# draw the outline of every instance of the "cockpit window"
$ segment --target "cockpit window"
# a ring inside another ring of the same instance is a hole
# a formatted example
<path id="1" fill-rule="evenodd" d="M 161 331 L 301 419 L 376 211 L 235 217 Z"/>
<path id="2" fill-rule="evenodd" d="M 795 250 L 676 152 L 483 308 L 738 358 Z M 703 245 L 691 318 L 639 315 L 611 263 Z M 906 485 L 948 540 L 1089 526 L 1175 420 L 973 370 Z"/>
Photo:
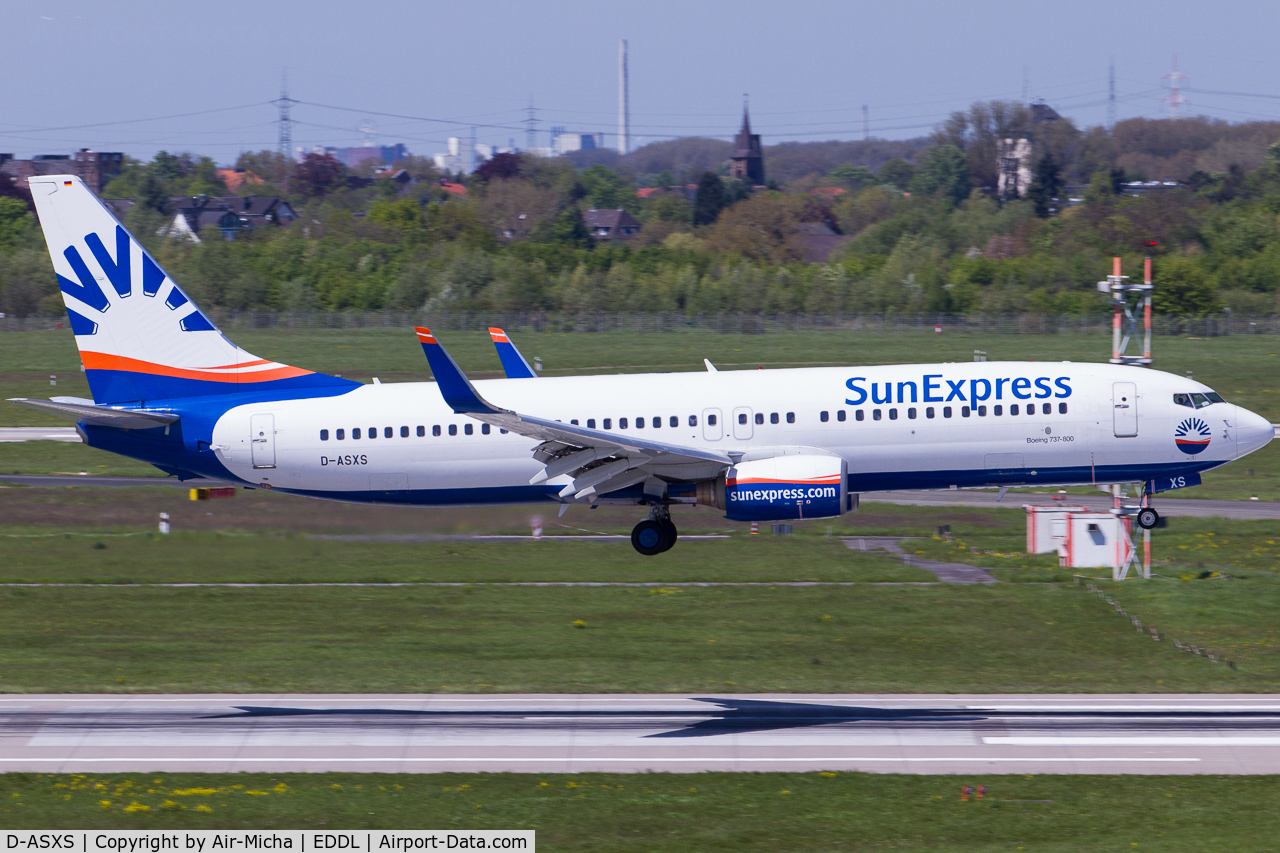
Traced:
<path id="1" fill-rule="evenodd" d="M 1221 396 L 1215 392 L 1206 393 L 1178 394 L 1173 394 L 1173 401 L 1175 405 L 1179 405 L 1197 409 L 1206 407 L 1214 403 L 1221 403 L 1225 402 Z"/>

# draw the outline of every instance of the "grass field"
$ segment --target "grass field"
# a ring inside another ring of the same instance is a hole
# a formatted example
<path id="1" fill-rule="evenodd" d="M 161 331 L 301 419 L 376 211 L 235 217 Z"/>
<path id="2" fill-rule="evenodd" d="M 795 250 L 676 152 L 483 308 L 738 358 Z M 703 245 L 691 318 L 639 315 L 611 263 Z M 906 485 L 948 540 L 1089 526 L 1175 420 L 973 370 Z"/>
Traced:
<path id="1" fill-rule="evenodd" d="M 684 775 L 366 774 L 117 774 L 95 775 L 11 774 L 0 777 L 0 821 L 9 829 L 164 829 L 369 829 L 413 827 L 439 829 L 535 829 L 538 850 L 777 851 L 884 850 L 927 851 L 1142 851 L 1272 850 L 1280 833 L 1278 777 L 897 776 L 850 773 L 776 774 L 705 773 Z M 959 801 L 960 786 L 988 786 L 985 800 Z"/>
<path id="2" fill-rule="evenodd" d="M 719 587 L 200 587 L 10 587 L 0 590 L 0 690 L 7 692 L 729 692 L 1276 692 L 1280 687 L 1276 641 L 1276 578 L 1259 574 L 1246 580 L 1174 582 L 1115 593 L 1139 616 L 1184 639 L 1200 634 L 1205 645 L 1237 661 L 1237 669 L 1179 652 L 1169 643 L 1152 642 L 1102 602 L 1072 585 Z"/>

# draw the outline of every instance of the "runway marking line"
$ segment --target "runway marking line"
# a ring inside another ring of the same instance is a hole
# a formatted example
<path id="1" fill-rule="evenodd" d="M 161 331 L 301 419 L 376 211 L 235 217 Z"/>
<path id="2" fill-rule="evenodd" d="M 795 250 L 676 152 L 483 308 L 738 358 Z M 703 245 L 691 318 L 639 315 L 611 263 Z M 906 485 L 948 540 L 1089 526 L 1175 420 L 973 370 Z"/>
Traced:
<path id="1" fill-rule="evenodd" d="M 753 763 L 803 763 L 820 764 L 826 762 L 990 762 L 1070 762 L 1093 763 L 1118 762 L 1125 763 L 1148 762 L 1200 762 L 1201 758 L 1187 757 L 1088 757 L 1076 758 L 1054 757 L 1043 758 L 974 756 L 929 758 L 911 757 L 874 757 L 824 758 L 774 757 L 747 758 L 739 757 L 713 758 L 616 757 L 612 758 L 529 757 L 509 758 L 475 757 L 368 757 L 303 758 L 289 757 L 270 758 L 134 757 L 112 758 L 79 758 L 73 757 L 51 758 L 0 758 L 3 763 L 107 763 L 140 762 L 260 763 L 275 762 L 304 763 L 412 762 L 417 763 L 552 763 L 701 763 L 714 762 Z"/>

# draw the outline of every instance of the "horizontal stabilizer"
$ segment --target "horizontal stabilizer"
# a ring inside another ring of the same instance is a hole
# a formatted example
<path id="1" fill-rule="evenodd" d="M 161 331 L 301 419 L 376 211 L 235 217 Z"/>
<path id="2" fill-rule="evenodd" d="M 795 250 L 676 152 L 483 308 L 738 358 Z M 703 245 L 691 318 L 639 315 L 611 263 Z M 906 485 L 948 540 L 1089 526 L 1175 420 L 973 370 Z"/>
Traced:
<path id="1" fill-rule="evenodd" d="M 10 398 L 8 402 L 13 402 L 57 416 L 81 423 L 125 429 L 148 429 L 167 426 L 178 421 L 180 416 L 171 413 L 150 411 L 122 409 L 86 404 L 25 398 Z"/>

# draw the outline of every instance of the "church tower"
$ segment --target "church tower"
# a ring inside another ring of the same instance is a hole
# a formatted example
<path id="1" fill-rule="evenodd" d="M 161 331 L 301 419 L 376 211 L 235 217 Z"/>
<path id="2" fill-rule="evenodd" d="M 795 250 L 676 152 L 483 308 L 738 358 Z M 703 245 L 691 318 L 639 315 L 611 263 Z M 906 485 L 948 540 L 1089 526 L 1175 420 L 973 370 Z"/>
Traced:
<path id="1" fill-rule="evenodd" d="M 759 135 L 751 133 L 749 117 L 747 106 L 744 102 L 744 112 L 742 126 L 735 139 L 734 149 L 731 158 L 730 176 L 733 178 L 747 180 L 753 185 L 763 185 L 765 180 L 762 149 Z"/>

